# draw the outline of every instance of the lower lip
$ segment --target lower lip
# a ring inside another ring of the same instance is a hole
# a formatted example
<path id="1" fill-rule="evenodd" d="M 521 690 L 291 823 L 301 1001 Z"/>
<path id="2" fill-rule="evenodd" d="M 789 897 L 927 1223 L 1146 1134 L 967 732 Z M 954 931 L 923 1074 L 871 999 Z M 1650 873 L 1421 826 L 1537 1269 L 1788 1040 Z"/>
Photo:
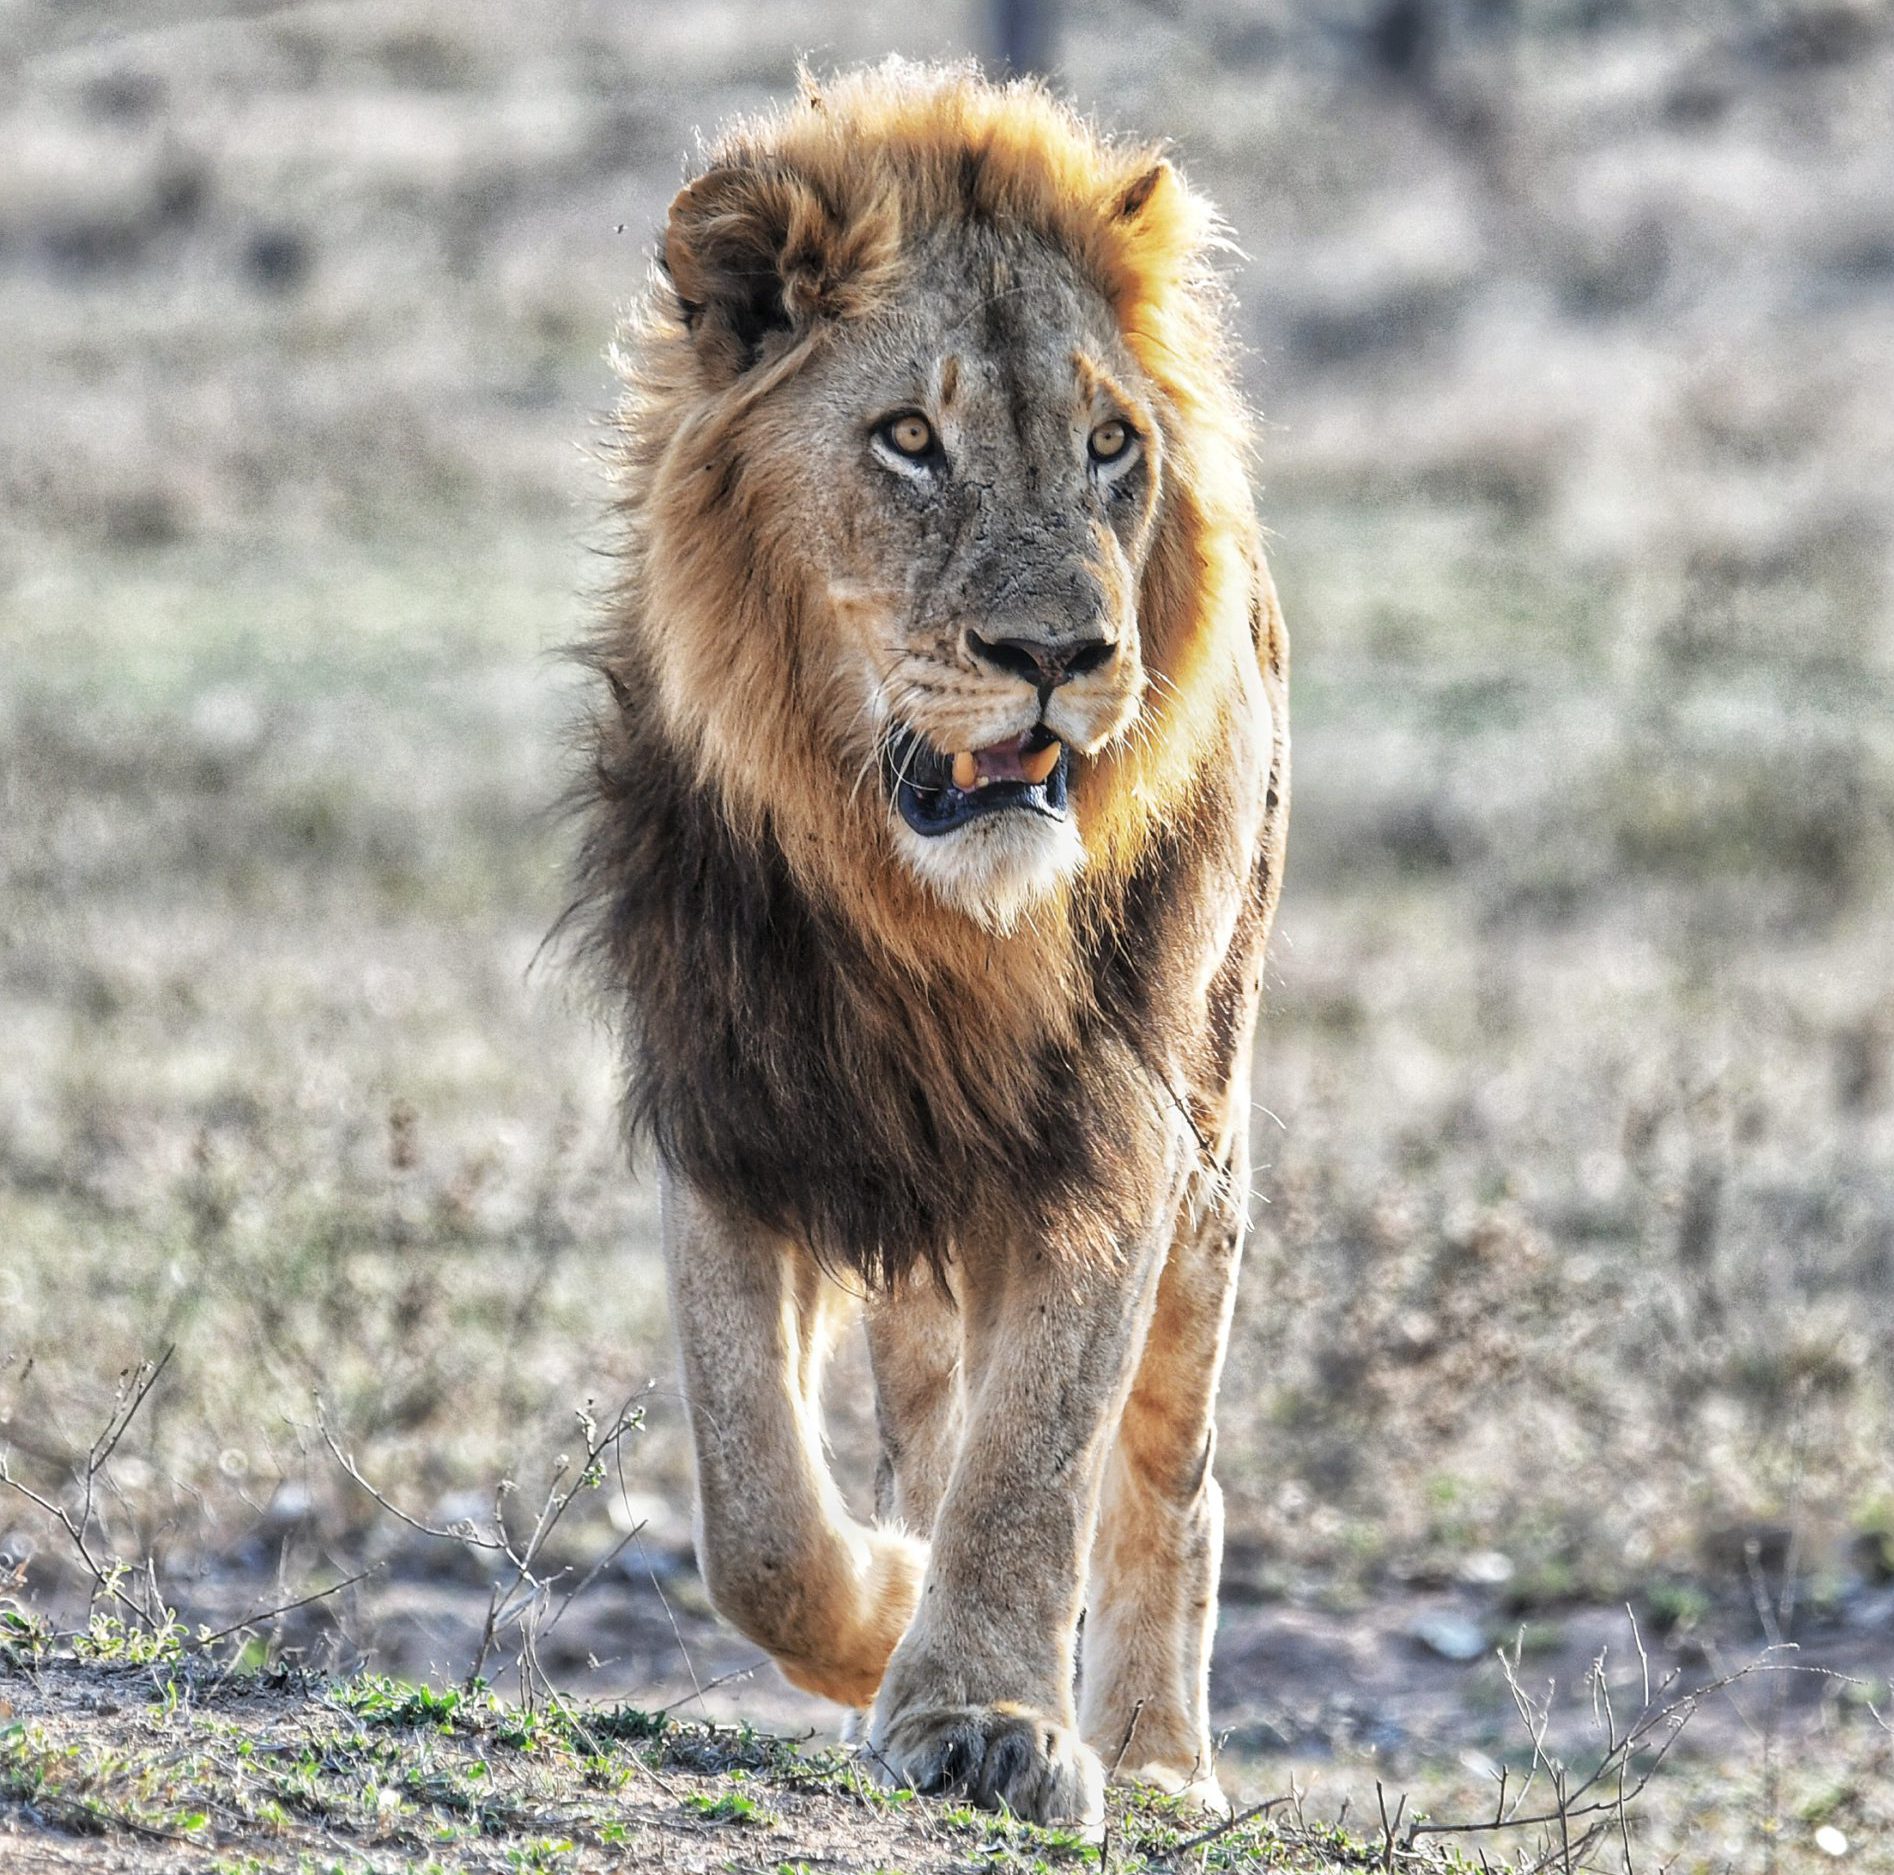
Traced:
<path id="1" fill-rule="evenodd" d="M 986 787 L 966 792 L 955 789 L 918 790 L 903 781 L 896 789 L 896 805 L 909 828 L 926 838 L 958 830 L 983 818 L 1017 808 L 1055 820 L 1065 819 L 1068 801 L 1068 758 L 1063 754 L 1045 783 L 991 782 Z"/>

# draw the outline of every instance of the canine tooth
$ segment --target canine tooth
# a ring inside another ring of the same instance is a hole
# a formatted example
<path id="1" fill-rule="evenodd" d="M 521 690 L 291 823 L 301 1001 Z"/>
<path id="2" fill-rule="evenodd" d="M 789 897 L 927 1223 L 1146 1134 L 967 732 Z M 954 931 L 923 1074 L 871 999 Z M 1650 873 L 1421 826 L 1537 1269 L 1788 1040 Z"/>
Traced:
<path id="1" fill-rule="evenodd" d="M 1020 769 L 1027 781 L 1034 784 L 1043 783 L 1057 766 L 1062 750 L 1059 741 L 1053 741 L 1042 750 L 1020 757 Z"/>
<path id="2" fill-rule="evenodd" d="M 963 751 L 954 754 L 952 766 L 952 778 L 954 786 L 963 792 L 973 790 L 979 777 L 977 760 L 971 751 Z"/>

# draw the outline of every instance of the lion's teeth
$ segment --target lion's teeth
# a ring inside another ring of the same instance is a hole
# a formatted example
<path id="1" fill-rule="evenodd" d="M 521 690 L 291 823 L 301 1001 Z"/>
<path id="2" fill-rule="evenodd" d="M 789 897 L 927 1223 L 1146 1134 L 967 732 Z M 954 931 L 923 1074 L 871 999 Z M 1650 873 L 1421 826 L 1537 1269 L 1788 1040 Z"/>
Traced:
<path id="1" fill-rule="evenodd" d="M 954 754 L 952 766 L 952 779 L 955 787 L 964 792 L 973 790 L 979 778 L 978 765 L 974 754 L 968 750 Z"/>
<path id="2" fill-rule="evenodd" d="M 1057 766 L 1061 753 L 1061 744 L 1055 740 L 1040 751 L 1020 757 L 1020 769 L 1027 782 L 1035 784 L 1044 782 Z"/>

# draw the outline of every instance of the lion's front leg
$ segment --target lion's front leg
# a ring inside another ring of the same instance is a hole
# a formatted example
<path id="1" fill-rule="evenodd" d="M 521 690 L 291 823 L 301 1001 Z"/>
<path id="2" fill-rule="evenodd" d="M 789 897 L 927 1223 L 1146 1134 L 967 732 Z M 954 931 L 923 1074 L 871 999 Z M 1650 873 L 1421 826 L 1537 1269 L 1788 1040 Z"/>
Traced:
<path id="1" fill-rule="evenodd" d="M 963 1262 L 966 1421 L 960 1452 L 934 1525 L 932 1552 L 919 1609 L 889 1664 L 869 1725 L 868 1751 L 887 1773 L 926 1793 L 958 1792 L 987 1807 L 1004 1806 L 1029 1819 L 1095 1821 L 1102 1815 L 1102 1765 L 1077 1730 L 1073 1693 L 1075 1637 L 1101 1474 L 1149 1308 L 1157 1255 L 1153 1242 L 1129 1246 L 1117 1267 L 1071 1267 L 1039 1247 Z"/>
<path id="2" fill-rule="evenodd" d="M 1083 1672 L 1082 1727 L 1085 1737 L 1122 1775 L 1225 1808 L 1212 1763 L 1208 1702 L 1208 1676 L 1222 1546 L 1222 1496 L 1212 1472 L 1215 1395 L 1227 1338 L 1244 1230 L 1246 1171 L 1239 1159 L 1222 1200 L 1182 1222 L 1159 1281 L 1153 1316 L 1106 1474 L 1099 1526 L 1091 1557 Z"/>
<path id="3" fill-rule="evenodd" d="M 758 1228 L 734 1223 L 711 1210 L 678 1181 L 666 1178 L 663 1193 L 664 1240 L 671 1299 L 698 1470 L 697 1548 L 707 1590 L 722 1616 L 771 1655 L 791 1682 L 851 1706 L 866 1707 L 914 1607 L 926 1556 L 925 1545 L 899 1531 L 861 1526 L 850 1517 L 823 1456 L 819 1404 L 824 1312 L 834 1290 L 805 1254 Z"/>

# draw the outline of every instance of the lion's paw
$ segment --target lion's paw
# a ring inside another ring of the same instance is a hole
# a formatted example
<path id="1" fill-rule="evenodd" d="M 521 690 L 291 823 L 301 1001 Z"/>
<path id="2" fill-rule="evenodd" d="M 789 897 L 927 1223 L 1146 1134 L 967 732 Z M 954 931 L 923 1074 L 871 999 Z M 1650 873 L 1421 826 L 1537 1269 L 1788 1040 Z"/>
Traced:
<path id="1" fill-rule="evenodd" d="M 925 1795 L 959 1796 L 982 1808 L 1009 1811 L 1032 1822 L 1095 1825 L 1103 1818 L 1103 1771 L 1098 1757 L 1073 1731 L 1024 1708 L 998 1705 L 919 1707 L 877 1720 L 866 1753 L 883 1774 Z"/>

